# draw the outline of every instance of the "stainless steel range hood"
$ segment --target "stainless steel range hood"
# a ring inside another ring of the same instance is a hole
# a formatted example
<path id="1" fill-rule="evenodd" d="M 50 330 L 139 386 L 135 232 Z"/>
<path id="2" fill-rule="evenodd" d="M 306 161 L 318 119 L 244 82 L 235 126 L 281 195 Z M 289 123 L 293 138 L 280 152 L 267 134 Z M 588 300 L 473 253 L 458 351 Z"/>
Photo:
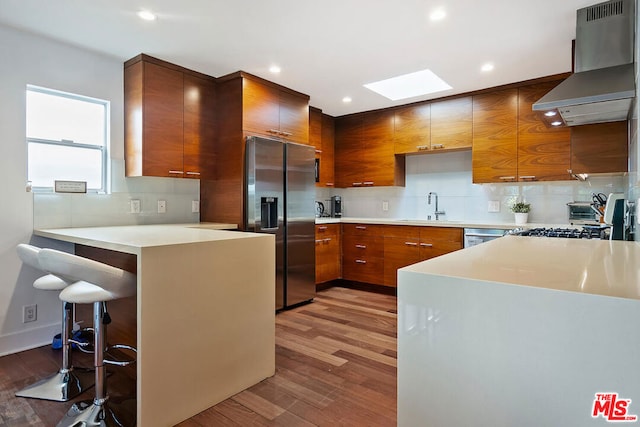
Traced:
<path id="1" fill-rule="evenodd" d="M 543 112 L 557 111 L 568 126 L 626 120 L 628 119 L 632 101 L 635 95 L 634 50 L 635 0 L 617 0 L 598 4 L 577 11 L 575 67 L 576 72 L 533 105 L 533 110 Z"/>

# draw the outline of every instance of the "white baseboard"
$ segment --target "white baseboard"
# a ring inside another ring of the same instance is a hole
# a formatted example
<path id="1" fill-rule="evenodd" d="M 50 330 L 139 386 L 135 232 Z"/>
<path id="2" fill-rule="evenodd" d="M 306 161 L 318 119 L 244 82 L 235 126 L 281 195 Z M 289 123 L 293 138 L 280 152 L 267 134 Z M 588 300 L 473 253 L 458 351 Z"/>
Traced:
<path id="1" fill-rule="evenodd" d="M 0 337 L 0 356 L 3 356 L 27 350 L 46 345 L 51 345 L 53 337 L 60 332 L 61 327 L 59 323 L 54 323 L 36 328 L 6 335 Z"/>

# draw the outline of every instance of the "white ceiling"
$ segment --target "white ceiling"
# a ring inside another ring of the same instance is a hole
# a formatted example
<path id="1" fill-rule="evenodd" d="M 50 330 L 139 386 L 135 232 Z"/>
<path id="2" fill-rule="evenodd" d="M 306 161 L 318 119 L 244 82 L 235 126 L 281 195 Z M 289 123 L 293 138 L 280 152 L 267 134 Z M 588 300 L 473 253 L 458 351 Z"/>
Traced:
<path id="1" fill-rule="evenodd" d="M 311 104 L 334 116 L 380 108 L 480 89 L 568 71 L 571 67 L 571 41 L 575 36 L 576 9 L 598 3 L 598 0 L 440 0 L 269 0 L 0 0 L 0 23 L 26 30 L 113 56 L 124 61 L 142 52 L 217 77 L 239 70 L 243 70 L 312 96 Z M 364 88 L 363 84 L 419 70 L 429 68 L 454 88 L 446 92 L 394 102 Z M 142 21 L 135 14 L 141 9 L 151 9 L 159 18 L 153 22 Z M 444 7 L 448 15 L 443 21 L 431 22 L 428 15 L 437 7 Z M 494 71 L 484 74 L 479 67 L 488 60 L 496 65 Z M 268 70 L 273 63 L 283 68 L 279 75 L 273 75 Z M 344 95 L 353 99 L 350 105 L 342 102 Z"/>

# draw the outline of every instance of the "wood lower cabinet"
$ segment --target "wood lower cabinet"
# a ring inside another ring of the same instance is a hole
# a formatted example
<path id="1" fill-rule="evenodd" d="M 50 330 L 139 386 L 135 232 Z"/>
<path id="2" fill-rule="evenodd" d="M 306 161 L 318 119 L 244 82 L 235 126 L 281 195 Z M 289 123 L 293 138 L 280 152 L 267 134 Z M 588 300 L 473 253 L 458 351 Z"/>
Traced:
<path id="1" fill-rule="evenodd" d="M 383 284 L 384 262 L 384 242 L 383 227 L 378 225 L 358 224 L 342 224 L 343 237 L 342 244 L 342 269 L 343 279 L 369 283 L 374 284 Z"/>
<path id="2" fill-rule="evenodd" d="M 406 266 L 455 251 L 463 248 L 463 229 L 459 228 L 439 227 L 393 226 L 384 226 L 384 285 L 397 287 L 397 270 Z"/>
<path id="3" fill-rule="evenodd" d="M 341 278 L 341 237 L 340 224 L 322 224 L 315 227 L 315 239 L 316 279 L 316 283 L 322 283 Z"/>
<path id="4" fill-rule="evenodd" d="M 216 91 L 214 78 L 160 60 L 146 55 L 139 55 L 125 63 L 124 73 L 125 125 L 125 176 L 148 176 L 194 178 L 211 177 L 215 171 L 214 150 L 216 131 Z"/>

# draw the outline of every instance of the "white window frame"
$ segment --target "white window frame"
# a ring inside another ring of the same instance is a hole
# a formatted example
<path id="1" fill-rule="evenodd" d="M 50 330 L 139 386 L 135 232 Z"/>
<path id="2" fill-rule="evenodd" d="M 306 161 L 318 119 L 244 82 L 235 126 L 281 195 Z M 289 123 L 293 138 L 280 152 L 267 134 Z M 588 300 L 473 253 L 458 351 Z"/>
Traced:
<path id="1" fill-rule="evenodd" d="M 85 96 L 37 86 L 33 85 L 27 85 L 27 91 L 38 92 L 50 95 L 88 102 L 100 105 L 104 107 L 104 127 L 103 131 L 104 143 L 102 146 L 78 143 L 68 140 L 54 140 L 26 137 L 27 149 L 29 144 L 42 144 L 74 148 L 91 149 L 96 150 L 101 152 L 101 165 L 102 169 L 101 180 L 101 188 L 87 188 L 87 193 L 107 193 L 110 191 L 109 184 L 109 162 L 108 149 L 110 142 L 110 134 L 109 130 L 110 116 L 110 101 Z M 54 190 L 53 186 L 35 186 L 31 189 L 35 192 L 53 192 Z"/>

